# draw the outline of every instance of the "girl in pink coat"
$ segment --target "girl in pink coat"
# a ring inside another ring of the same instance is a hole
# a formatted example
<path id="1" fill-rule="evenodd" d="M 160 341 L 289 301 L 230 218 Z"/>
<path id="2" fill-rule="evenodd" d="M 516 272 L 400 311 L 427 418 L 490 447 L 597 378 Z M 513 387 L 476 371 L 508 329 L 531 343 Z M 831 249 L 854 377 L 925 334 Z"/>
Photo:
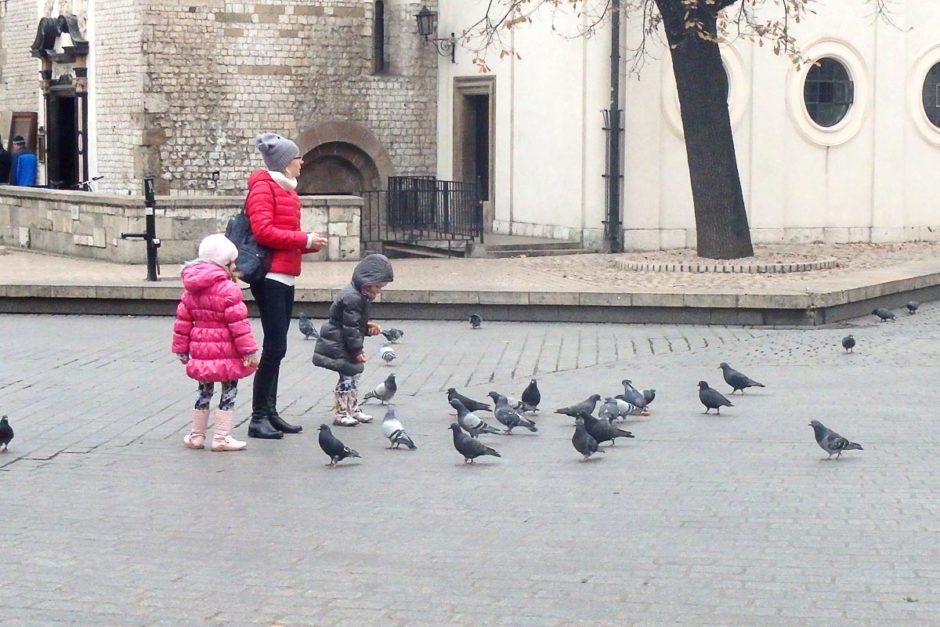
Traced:
<path id="1" fill-rule="evenodd" d="M 248 313 L 234 275 L 237 248 L 223 233 L 207 236 L 200 244 L 197 260 L 186 263 L 181 273 L 184 291 L 177 309 L 173 332 L 172 350 L 186 367 L 187 376 L 198 381 L 198 394 L 192 416 L 191 432 L 184 438 L 185 447 L 203 449 L 215 381 L 221 383 L 221 397 L 214 418 L 214 430 L 211 451 L 234 451 L 246 449 L 246 443 L 232 438 L 233 408 L 237 391 L 237 380 L 253 373 L 258 367 L 257 347 L 248 318 Z"/>

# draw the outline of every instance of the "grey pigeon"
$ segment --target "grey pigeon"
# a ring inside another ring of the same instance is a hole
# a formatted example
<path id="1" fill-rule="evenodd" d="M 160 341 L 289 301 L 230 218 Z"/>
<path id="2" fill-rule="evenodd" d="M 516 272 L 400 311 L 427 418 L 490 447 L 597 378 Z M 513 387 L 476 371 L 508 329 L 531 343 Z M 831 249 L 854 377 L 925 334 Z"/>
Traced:
<path id="1" fill-rule="evenodd" d="M 457 392 L 455 388 L 448 388 L 447 393 L 448 402 L 454 399 L 459 400 L 467 409 L 467 410 L 472 412 L 479 411 L 486 411 L 490 412 L 493 410 L 489 404 L 476 401 Z"/>
<path id="2" fill-rule="evenodd" d="M 579 418 L 576 421 L 576 428 L 571 440 L 574 447 L 577 451 L 583 455 L 582 461 L 586 461 L 595 452 L 605 453 L 604 449 L 600 449 L 597 440 L 587 432 L 583 419 Z"/>
<path id="3" fill-rule="evenodd" d="M 494 391 L 487 393 L 493 399 L 495 406 L 494 411 L 494 415 L 497 420 L 506 427 L 506 434 L 511 434 L 513 429 L 517 427 L 522 427 L 527 429 L 531 432 L 537 432 L 538 430 L 534 422 L 524 417 L 517 411 L 509 406 L 507 397 L 499 394 Z"/>
<path id="4" fill-rule="evenodd" d="M 699 392 L 699 399 L 706 408 L 706 415 L 712 409 L 716 409 L 720 416 L 720 407 L 725 406 L 730 407 L 734 405 L 719 392 L 713 389 L 704 381 L 698 382 Z"/>
<path id="5" fill-rule="evenodd" d="M 642 391 L 642 393 L 644 398 L 646 402 L 646 408 L 654 401 L 656 394 L 656 389 L 646 389 Z"/>
<path id="6" fill-rule="evenodd" d="M 298 327 L 300 331 L 304 336 L 305 340 L 312 338 L 315 339 L 319 339 L 319 334 L 316 328 L 310 320 L 304 313 L 300 313 L 298 317 Z"/>
<path id="7" fill-rule="evenodd" d="M 12 440 L 14 436 L 14 432 L 8 421 L 8 416 L 4 415 L 0 419 L 0 443 L 3 447 L 3 451 L 6 452 L 9 444 Z"/>
<path id="8" fill-rule="evenodd" d="M 624 387 L 624 394 L 617 396 L 631 404 L 641 408 L 646 406 L 647 402 L 645 397 L 642 392 L 641 392 L 634 387 L 629 379 L 625 379 L 621 382 Z"/>
<path id="9" fill-rule="evenodd" d="M 610 422 L 614 420 L 621 420 L 630 415 L 649 415 L 649 408 L 640 408 L 620 398 L 616 398 L 606 397 L 597 414 Z"/>
<path id="10" fill-rule="evenodd" d="M 882 308 L 877 308 L 872 311 L 872 315 L 879 317 L 882 322 L 891 321 L 895 321 L 896 317 L 894 313 L 888 309 Z"/>
<path id="11" fill-rule="evenodd" d="M 331 461 L 327 466 L 335 467 L 338 462 L 348 457 L 361 458 L 358 452 L 346 446 L 338 439 L 333 435 L 329 426 L 325 424 L 321 424 L 319 428 L 318 442 L 322 450 L 330 457 Z"/>
<path id="12" fill-rule="evenodd" d="M 557 409 L 555 413 L 566 415 L 576 418 L 579 417 L 581 412 L 593 413 L 597 403 L 601 398 L 599 394 L 594 394 L 583 401 L 574 405 Z"/>
<path id="13" fill-rule="evenodd" d="M 837 460 L 840 458 L 843 451 L 852 450 L 864 450 L 860 444 L 848 440 L 837 433 L 829 429 L 817 420 L 813 420 L 808 425 L 813 427 L 816 441 L 823 450 L 828 453 L 830 459 L 833 454 L 837 454 Z"/>
<path id="14" fill-rule="evenodd" d="M 386 362 L 386 364 L 390 364 L 398 356 L 392 348 L 388 346 L 385 346 L 380 349 L 379 355 L 382 360 Z"/>
<path id="15" fill-rule="evenodd" d="M 608 420 L 601 420 L 586 412 L 581 412 L 579 418 L 583 421 L 587 431 L 599 444 L 606 441 L 610 441 L 612 447 L 617 437 L 635 438 L 635 436 L 630 432 L 611 425 Z"/>
<path id="16" fill-rule="evenodd" d="M 395 328 L 389 328 L 389 329 L 381 331 L 381 333 L 390 343 L 395 344 L 403 337 L 404 333 L 402 330 Z"/>
<path id="17" fill-rule="evenodd" d="M 487 455 L 502 457 L 497 451 L 476 439 L 472 438 L 461 430 L 460 426 L 456 423 L 453 423 L 449 426 L 453 433 L 453 443 L 456 450 L 464 457 L 465 463 L 473 463 L 476 457 Z"/>
<path id="18" fill-rule="evenodd" d="M 469 316 L 469 323 L 473 329 L 479 329 L 481 326 L 483 321 L 482 317 L 478 314 L 474 313 Z"/>
<path id="19" fill-rule="evenodd" d="M 394 396 L 397 391 L 397 385 L 395 379 L 395 374 L 390 374 L 384 381 L 380 383 L 371 391 L 366 393 L 363 398 L 363 401 L 373 398 L 380 400 L 382 404 L 387 404 Z"/>
<path id="20" fill-rule="evenodd" d="M 842 339 L 842 345 L 844 349 L 848 352 L 853 352 L 853 348 L 856 346 L 856 341 L 853 335 L 849 334 Z"/>
<path id="21" fill-rule="evenodd" d="M 450 404 L 457 412 L 458 417 L 457 419 L 459 426 L 463 428 L 469 435 L 475 438 L 481 433 L 492 434 L 500 434 L 499 430 L 493 427 L 468 410 L 459 399 L 455 398 L 450 400 Z"/>
<path id="22" fill-rule="evenodd" d="M 915 314 L 920 306 L 920 302 L 916 301 L 910 301 L 905 305 L 910 314 Z"/>
<path id="23" fill-rule="evenodd" d="M 722 362 L 718 367 L 723 370 L 723 375 L 725 382 L 733 388 L 732 393 L 739 390 L 743 393 L 744 389 L 751 387 L 765 387 L 763 384 L 753 380 L 742 373 L 734 369 L 727 362 Z"/>
<path id="24" fill-rule="evenodd" d="M 412 450 L 417 448 L 409 434 L 405 431 L 403 426 L 397 416 L 394 406 L 389 406 L 383 419 L 382 428 L 383 434 L 390 442 L 390 449 L 393 445 L 396 448 L 403 444 Z"/>
<path id="25" fill-rule="evenodd" d="M 522 405 L 521 410 L 524 412 L 537 412 L 541 400 L 541 396 L 536 379 L 532 379 L 522 393 L 521 397 Z"/>

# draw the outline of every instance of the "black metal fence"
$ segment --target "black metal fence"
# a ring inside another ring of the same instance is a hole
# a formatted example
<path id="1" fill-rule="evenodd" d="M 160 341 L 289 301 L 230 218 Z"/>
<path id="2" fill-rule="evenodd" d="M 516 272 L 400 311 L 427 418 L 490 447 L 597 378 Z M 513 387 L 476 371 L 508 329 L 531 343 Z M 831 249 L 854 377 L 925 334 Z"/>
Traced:
<path id="1" fill-rule="evenodd" d="M 434 246 L 446 243 L 448 248 L 476 240 L 483 242 L 483 216 L 478 185 L 474 183 L 438 180 L 429 176 L 414 176 L 410 177 L 389 177 L 387 190 L 363 191 L 364 205 L 361 220 L 361 235 L 364 246 L 377 242 L 403 243 Z"/>

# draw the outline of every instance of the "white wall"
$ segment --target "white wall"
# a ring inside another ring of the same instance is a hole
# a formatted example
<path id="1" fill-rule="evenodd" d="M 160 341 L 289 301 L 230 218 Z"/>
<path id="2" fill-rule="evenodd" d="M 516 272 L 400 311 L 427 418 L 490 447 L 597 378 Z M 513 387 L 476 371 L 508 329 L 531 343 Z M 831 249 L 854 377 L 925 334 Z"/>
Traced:
<path id="1" fill-rule="evenodd" d="M 922 113 L 919 95 L 925 72 L 940 59 L 940 4 L 929 0 L 891 3 L 896 27 L 872 19 L 870 5 L 860 2 L 816 4 L 816 14 L 793 28 L 802 47 L 810 55 L 834 55 L 845 61 L 855 82 L 855 103 L 844 121 L 826 132 L 810 122 L 802 103 L 802 85 L 807 71 L 768 51 L 740 41 L 722 50 L 731 81 L 730 108 L 739 169 L 754 241 L 890 241 L 940 237 L 940 213 L 933 181 L 940 166 L 940 129 L 930 127 Z M 609 105 L 609 30 L 602 28 L 589 40 L 566 40 L 551 31 L 545 18 L 514 30 L 513 42 L 523 59 L 497 59 L 497 50 L 489 53 L 489 64 L 497 84 L 495 208 L 497 231 L 578 238 L 597 244 L 604 217 L 604 141 L 599 111 Z M 625 135 L 623 220 L 627 247 L 642 249 L 694 246 L 694 217 L 685 153 L 667 50 L 656 48 L 639 76 L 624 77 Z M 458 50 L 459 65 L 440 64 L 439 167 L 446 174 L 452 159 L 452 75 L 477 75 L 468 51 Z M 441 0 L 440 11 L 450 32 L 478 20 L 487 3 L 482 0 Z M 628 19 L 625 42 L 628 48 L 637 42 L 636 24 Z M 555 17 L 559 32 L 573 32 L 576 20 Z"/>

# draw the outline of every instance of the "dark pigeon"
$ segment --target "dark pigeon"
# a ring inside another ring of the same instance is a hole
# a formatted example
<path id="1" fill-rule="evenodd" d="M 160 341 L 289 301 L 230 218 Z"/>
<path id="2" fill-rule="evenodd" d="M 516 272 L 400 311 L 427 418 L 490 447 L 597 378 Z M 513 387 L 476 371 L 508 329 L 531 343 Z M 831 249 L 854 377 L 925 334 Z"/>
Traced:
<path id="1" fill-rule="evenodd" d="M 493 427 L 481 419 L 475 414 L 471 412 L 463 405 L 459 399 L 455 398 L 450 400 L 450 404 L 457 412 L 459 426 L 463 428 L 471 437 L 476 438 L 480 433 L 489 434 L 500 434 L 499 430 Z"/>
<path id="2" fill-rule="evenodd" d="M 720 416 L 720 407 L 725 406 L 730 407 L 734 405 L 719 392 L 713 389 L 704 381 L 698 382 L 699 392 L 699 399 L 706 408 L 706 415 L 712 409 L 716 409 Z"/>
<path id="3" fill-rule="evenodd" d="M 587 412 L 581 412 L 578 418 L 582 420 L 588 433 L 600 444 L 606 441 L 610 441 L 612 447 L 617 437 L 635 438 L 631 432 L 624 430 L 612 425 L 609 421 L 596 418 Z"/>
<path id="4" fill-rule="evenodd" d="M 579 417 L 581 412 L 593 413 L 597 403 L 601 398 L 599 394 L 594 394 L 583 401 L 574 405 L 557 409 L 555 413 L 566 415 L 576 418 Z"/>
<path id="5" fill-rule="evenodd" d="M 363 402 L 369 399 L 374 398 L 380 400 L 382 404 L 387 404 L 393 398 L 397 391 L 397 384 L 395 378 L 395 374 L 390 374 L 384 381 L 380 383 L 371 391 L 366 393 L 363 398 Z"/>
<path id="6" fill-rule="evenodd" d="M 469 323 L 473 329 L 479 329 L 481 326 L 483 321 L 482 317 L 478 314 L 474 313 L 469 316 Z"/>
<path id="7" fill-rule="evenodd" d="M 381 334 L 392 344 L 396 343 L 403 337 L 404 333 L 402 330 L 395 328 L 391 328 L 386 330 L 381 331 Z"/>
<path id="8" fill-rule="evenodd" d="M 298 317 L 298 327 L 300 331 L 304 336 L 305 340 L 310 338 L 317 339 L 319 338 L 319 334 L 316 328 L 310 320 L 304 313 L 300 313 Z"/>
<path id="9" fill-rule="evenodd" d="M 849 334 L 842 339 L 842 347 L 848 352 L 853 352 L 853 348 L 856 346 L 856 341 L 853 335 Z"/>
<path id="10" fill-rule="evenodd" d="M 8 446 L 14 436 L 14 432 L 8 421 L 8 416 L 4 415 L 0 419 L 0 445 L 2 445 L 4 453 L 8 450 Z"/>
<path id="11" fill-rule="evenodd" d="M 322 450 L 330 457 L 331 461 L 327 466 L 335 467 L 338 462 L 348 457 L 353 458 L 361 458 L 360 454 L 356 451 L 346 446 L 332 434 L 330 427 L 325 424 L 321 424 L 319 428 L 318 442 Z"/>
<path id="12" fill-rule="evenodd" d="M 467 409 L 467 410 L 472 412 L 479 411 L 487 411 L 491 413 L 492 409 L 489 404 L 476 401 L 457 392 L 455 388 L 448 388 L 447 393 L 448 402 L 454 399 L 459 400 Z"/>
<path id="13" fill-rule="evenodd" d="M 915 314 L 920 306 L 920 302 L 916 301 L 910 301 L 905 305 L 910 314 Z"/>
<path id="14" fill-rule="evenodd" d="M 837 454 L 837 460 L 840 458 L 843 451 L 854 450 L 864 450 L 860 444 L 852 442 L 826 427 L 817 420 L 813 420 L 808 425 L 813 427 L 816 441 L 823 450 L 828 453 L 830 459 L 833 454 Z"/>
<path id="15" fill-rule="evenodd" d="M 722 369 L 724 380 L 733 388 L 732 393 L 739 390 L 743 393 L 744 389 L 751 387 L 765 387 L 764 385 L 751 379 L 742 373 L 733 369 L 727 362 L 722 362 L 718 367 Z"/>
<path id="16" fill-rule="evenodd" d="M 621 399 L 637 407 L 642 408 L 646 406 L 647 402 L 642 392 L 641 392 L 634 387 L 629 379 L 625 379 L 621 381 L 624 388 L 624 394 L 616 397 Z"/>
<path id="17" fill-rule="evenodd" d="M 541 399 L 541 395 L 537 385 L 536 379 L 532 379 L 521 395 L 522 407 L 521 406 L 522 411 L 537 412 Z"/>
<path id="18" fill-rule="evenodd" d="M 881 308 L 877 308 L 872 311 L 872 315 L 879 317 L 882 322 L 891 321 L 895 321 L 896 317 L 894 313 L 887 309 Z"/>
<path id="19" fill-rule="evenodd" d="M 491 455 L 491 456 L 502 457 L 497 451 L 476 439 L 472 438 L 463 431 L 457 423 L 453 423 L 449 426 L 453 433 L 453 443 L 456 450 L 464 457 L 465 463 L 474 463 L 474 459 L 480 456 Z"/>
<path id="20" fill-rule="evenodd" d="M 506 434 L 511 434 L 513 429 L 517 427 L 525 428 L 532 432 L 537 432 L 538 430 L 534 422 L 524 417 L 509 405 L 507 397 L 492 391 L 487 394 L 493 399 L 495 406 L 494 415 L 497 420 L 506 427 Z"/>
<path id="21" fill-rule="evenodd" d="M 605 453 L 604 449 L 600 449 L 597 440 L 587 432 L 583 419 L 579 418 L 576 421 L 576 428 L 571 440 L 574 447 L 577 451 L 583 455 L 582 461 L 586 461 L 593 454 L 598 452 Z"/>
<path id="22" fill-rule="evenodd" d="M 642 391 L 643 396 L 646 402 L 647 407 L 654 401 L 656 393 L 656 389 L 647 389 Z"/>

